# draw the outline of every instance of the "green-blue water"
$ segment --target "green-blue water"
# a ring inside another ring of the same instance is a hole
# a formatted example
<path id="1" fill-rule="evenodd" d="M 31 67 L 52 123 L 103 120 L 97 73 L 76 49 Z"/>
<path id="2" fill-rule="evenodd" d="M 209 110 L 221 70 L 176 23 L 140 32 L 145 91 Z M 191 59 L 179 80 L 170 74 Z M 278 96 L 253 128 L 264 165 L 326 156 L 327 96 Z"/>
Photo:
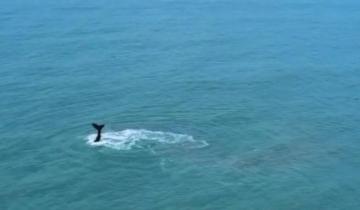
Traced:
<path id="1" fill-rule="evenodd" d="M 360 113 L 360 2 L 356 0 L 293 1 L 289 0 L 160 0 L 132 1 L 128 0 L 16 1 L 4 0 L 0 4 L 0 210 L 120 209 L 187 210 L 225 210 L 255 209 L 278 210 L 301 209 L 311 210 L 330 209 L 360 209 Z M 95 145 L 89 142 L 96 131 L 89 125 L 93 122 L 105 123 L 104 142 Z"/>

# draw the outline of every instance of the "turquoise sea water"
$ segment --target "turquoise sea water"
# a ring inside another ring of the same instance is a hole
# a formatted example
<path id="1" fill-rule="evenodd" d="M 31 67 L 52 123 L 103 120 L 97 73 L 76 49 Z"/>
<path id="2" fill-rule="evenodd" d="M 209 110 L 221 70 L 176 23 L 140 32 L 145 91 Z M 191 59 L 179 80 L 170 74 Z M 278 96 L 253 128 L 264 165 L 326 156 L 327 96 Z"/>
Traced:
<path id="1" fill-rule="evenodd" d="M 335 1 L 245 0 L 197 0 L 97 1 L 93 0 L 55 1 L 15 1 L 5 0 L 0 3 L 0 155 L 0 209 L 9 210 L 119 209 L 216 210 L 264 209 L 269 210 L 310 209 L 360 209 L 360 113 L 360 2 L 356 0 Z M 106 123 L 104 141 L 99 144 L 90 143 L 96 131 L 89 126 L 93 122 Z"/>

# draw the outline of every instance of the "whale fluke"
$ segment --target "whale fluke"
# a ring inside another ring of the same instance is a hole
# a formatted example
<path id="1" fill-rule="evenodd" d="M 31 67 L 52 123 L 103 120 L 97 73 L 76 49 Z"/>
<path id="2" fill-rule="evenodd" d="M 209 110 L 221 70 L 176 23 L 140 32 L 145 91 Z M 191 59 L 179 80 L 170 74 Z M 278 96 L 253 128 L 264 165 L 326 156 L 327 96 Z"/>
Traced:
<path id="1" fill-rule="evenodd" d="M 101 131 L 105 125 L 104 124 L 100 125 L 95 123 L 92 123 L 92 125 L 97 131 L 97 135 L 95 140 L 93 141 L 95 142 L 99 142 L 101 138 Z"/>

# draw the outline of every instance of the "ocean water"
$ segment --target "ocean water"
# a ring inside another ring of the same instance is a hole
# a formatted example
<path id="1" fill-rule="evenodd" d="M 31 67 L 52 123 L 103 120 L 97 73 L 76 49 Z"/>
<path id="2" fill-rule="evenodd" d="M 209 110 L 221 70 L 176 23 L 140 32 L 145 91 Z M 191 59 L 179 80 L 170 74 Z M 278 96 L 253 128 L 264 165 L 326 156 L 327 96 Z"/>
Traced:
<path id="1" fill-rule="evenodd" d="M 195 0 L 99 1 L 91 0 L 55 1 L 35 0 L 31 1 L 5 0 L 0 2 L 0 195 L 0 210 L 122 209 L 127 210 L 225 210 L 360 209 L 360 2 L 356 0 L 298 0 Z M 92 122 L 105 123 L 103 142 L 93 143 L 95 131 L 91 126 Z"/>

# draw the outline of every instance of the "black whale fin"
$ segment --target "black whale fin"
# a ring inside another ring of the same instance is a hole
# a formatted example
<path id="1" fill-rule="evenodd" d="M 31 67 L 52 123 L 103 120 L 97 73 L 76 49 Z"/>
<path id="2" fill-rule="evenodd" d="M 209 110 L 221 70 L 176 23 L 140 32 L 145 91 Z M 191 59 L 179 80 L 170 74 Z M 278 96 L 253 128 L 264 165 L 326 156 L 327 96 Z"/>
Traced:
<path id="1" fill-rule="evenodd" d="M 96 124 L 97 123 L 92 123 L 92 125 L 97 131 L 97 135 L 94 141 L 95 142 L 99 142 L 101 138 L 101 131 L 104 126 L 104 124 L 100 125 Z"/>
<path id="2" fill-rule="evenodd" d="M 96 130 L 101 131 L 104 126 L 104 124 L 100 125 L 96 124 L 97 123 L 92 123 L 92 125 Z"/>

